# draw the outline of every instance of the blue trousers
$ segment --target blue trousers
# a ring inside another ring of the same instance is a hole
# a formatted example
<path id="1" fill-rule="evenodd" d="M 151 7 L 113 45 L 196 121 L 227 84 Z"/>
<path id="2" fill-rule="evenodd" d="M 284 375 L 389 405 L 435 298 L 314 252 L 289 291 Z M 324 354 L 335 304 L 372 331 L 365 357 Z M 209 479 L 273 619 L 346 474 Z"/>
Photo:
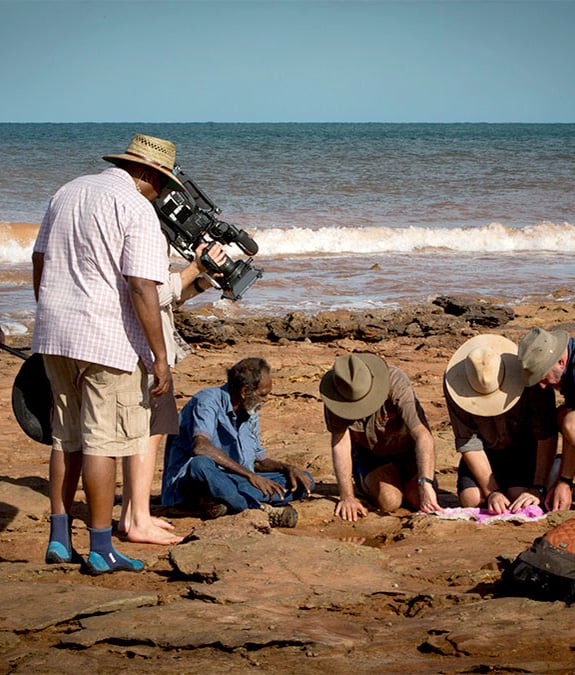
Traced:
<path id="1" fill-rule="evenodd" d="M 193 503 L 199 495 L 206 495 L 206 490 L 212 498 L 227 505 L 229 510 L 235 514 L 247 509 L 259 509 L 262 502 L 267 502 L 277 505 L 284 505 L 296 499 L 301 499 L 305 494 L 303 486 L 299 485 L 295 492 L 288 492 L 283 499 L 274 494 L 271 499 L 254 486 L 244 477 L 223 470 L 210 458 L 203 456 L 196 456 L 189 460 L 186 467 L 186 474 L 178 481 L 177 490 L 184 499 L 184 504 Z M 260 472 L 261 475 L 281 485 L 287 489 L 287 478 L 282 472 Z M 311 474 L 306 472 L 312 481 L 312 489 L 314 486 Z"/>

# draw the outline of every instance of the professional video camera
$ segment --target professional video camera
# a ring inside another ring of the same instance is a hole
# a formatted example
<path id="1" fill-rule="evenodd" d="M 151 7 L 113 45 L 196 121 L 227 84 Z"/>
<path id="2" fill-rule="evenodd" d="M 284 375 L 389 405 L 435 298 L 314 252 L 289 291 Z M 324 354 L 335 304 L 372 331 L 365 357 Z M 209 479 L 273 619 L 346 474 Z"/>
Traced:
<path id="1" fill-rule="evenodd" d="M 238 301 L 247 289 L 262 276 L 262 271 L 252 266 L 252 259 L 233 261 L 228 255 L 221 266 L 216 265 L 208 254 L 215 241 L 225 244 L 236 244 L 246 255 L 253 256 L 258 252 L 258 245 L 244 230 L 216 218 L 215 214 L 219 214 L 220 210 L 177 165 L 174 171 L 185 188 L 185 191 L 174 191 L 167 188 L 153 203 L 160 219 L 162 229 L 173 247 L 185 258 L 191 262 L 194 258 L 194 252 L 201 243 L 209 243 L 199 259 L 210 273 L 218 275 L 214 278 L 210 277 L 213 283 L 222 290 L 222 298 Z"/>

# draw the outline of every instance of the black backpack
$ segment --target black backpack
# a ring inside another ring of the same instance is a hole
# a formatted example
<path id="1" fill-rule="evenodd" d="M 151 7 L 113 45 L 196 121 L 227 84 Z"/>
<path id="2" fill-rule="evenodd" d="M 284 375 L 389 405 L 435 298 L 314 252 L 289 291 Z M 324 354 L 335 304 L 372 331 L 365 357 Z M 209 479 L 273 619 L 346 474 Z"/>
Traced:
<path id="1" fill-rule="evenodd" d="M 552 601 L 560 600 L 570 604 L 575 602 L 575 517 L 552 529 L 543 536 L 536 539 L 528 550 L 523 551 L 503 573 L 501 581 L 506 594 L 527 597 L 535 600 Z"/>

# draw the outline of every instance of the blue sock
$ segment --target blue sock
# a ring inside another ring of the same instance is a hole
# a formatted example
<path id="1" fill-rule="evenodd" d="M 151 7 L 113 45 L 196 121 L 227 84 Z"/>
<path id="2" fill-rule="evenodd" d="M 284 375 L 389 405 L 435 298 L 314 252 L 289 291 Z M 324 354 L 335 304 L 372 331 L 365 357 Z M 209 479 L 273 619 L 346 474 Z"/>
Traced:
<path id="1" fill-rule="evenodd" d="M 68 514 L 54 514 L 50 516 L 50 541 L 57 541 L 64 545 L 68 549 L 70 549 L 69 524 L 69 518 Z"/>
<path id="2" fill-rule="evenodd" d="M 50 517 L 50 537 L 45 559 L 47 563 L 61 563 L 70 562 L 72 558 L 72 553 L 70 537 L 70 520 L 68 514 L 52 514 Z"/>
<path id="3" fill-rule="evenodd" d="M 138 572 L 144 569 L 144 565 L 143 561 L 128 558 L 116 550 L 113 545 L 111 537 L 112 527 L 101 529 L 89 528 L 90 540 L 90 551 L 87 562 L 87 567 L 89 572 L 94 575 L 112 572 L 121 570 Z"/>
<path id="4" fill-rule="evenodd" d="M 102 555 L 105 555 L 113 550 L 113 546 L 111 537 L 112 535 L 112 527 L 101 529 L 88 528 L 90 537 L 90 550 L 98 553 Z"/>

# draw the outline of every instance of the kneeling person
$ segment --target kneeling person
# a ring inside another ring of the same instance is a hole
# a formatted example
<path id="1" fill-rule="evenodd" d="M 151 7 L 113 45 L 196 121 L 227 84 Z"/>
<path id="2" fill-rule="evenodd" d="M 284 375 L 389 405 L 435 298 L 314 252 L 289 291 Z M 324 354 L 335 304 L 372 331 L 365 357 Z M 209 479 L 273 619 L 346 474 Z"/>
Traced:
<path id="1" fill-rule="evenodd" d="M 331 433 L 332 458 L 339 490 L 339 501 L 334 512 L 345 520 L 356 521 L 358 517 L 367 515 L 367 510 L 355 496 L 353 481 L 377 507 L 386 512 L 396 511 L 405 499 L 413 508 L 428 512 L 440 509 L 436 495 L 434 443 L 425 415 L 406 374 L 395 366 L 388 366 L 384 360 L 375 354 L 362 353 L 338 356 L 334 365 L 323 377 L 320 386 L 327 428 Z"/>
<path id="2" fill-rule="evenodd" d="M 483 334 L 468 340 L 454 354 L 449 363 L 444 376 L 444 393 L 455 438 L 456 449 L 461 455 L 458 471 L 457 491 L 462 507 L 485 506 L 489 512 L 500 514 L 509 509 L 513 512 L 530 505 L 543 505 L 557 446 L 557 434 L 555 418 L 555 401 L 553 391 L 536 386 L 525 387 L 525 379 L 517 356 L 518 348 L 513 342 L 502 336 Z"/>
<path id="3" fill-rule="evenodd" d="M 199 505 L 206 519 L 250 509 L 265 509 L 270 515 L 270 522 L 273 526 L 294 527 L 297 521 L 297 513 L 289 502 L 309 495 L 315 484 L 310 474 L 292 465 L 269 458 L 261 444 L 258 412 L 272 389 L 271 368 L 262 358 L 245 358 L 228 370 L 227 384 L 202 390 L 191 398 L 180 413 L 180 430 L 178 435 L 169 437 L 165 450 L 162 489 L 162 504 L 192 509 Z"/>

